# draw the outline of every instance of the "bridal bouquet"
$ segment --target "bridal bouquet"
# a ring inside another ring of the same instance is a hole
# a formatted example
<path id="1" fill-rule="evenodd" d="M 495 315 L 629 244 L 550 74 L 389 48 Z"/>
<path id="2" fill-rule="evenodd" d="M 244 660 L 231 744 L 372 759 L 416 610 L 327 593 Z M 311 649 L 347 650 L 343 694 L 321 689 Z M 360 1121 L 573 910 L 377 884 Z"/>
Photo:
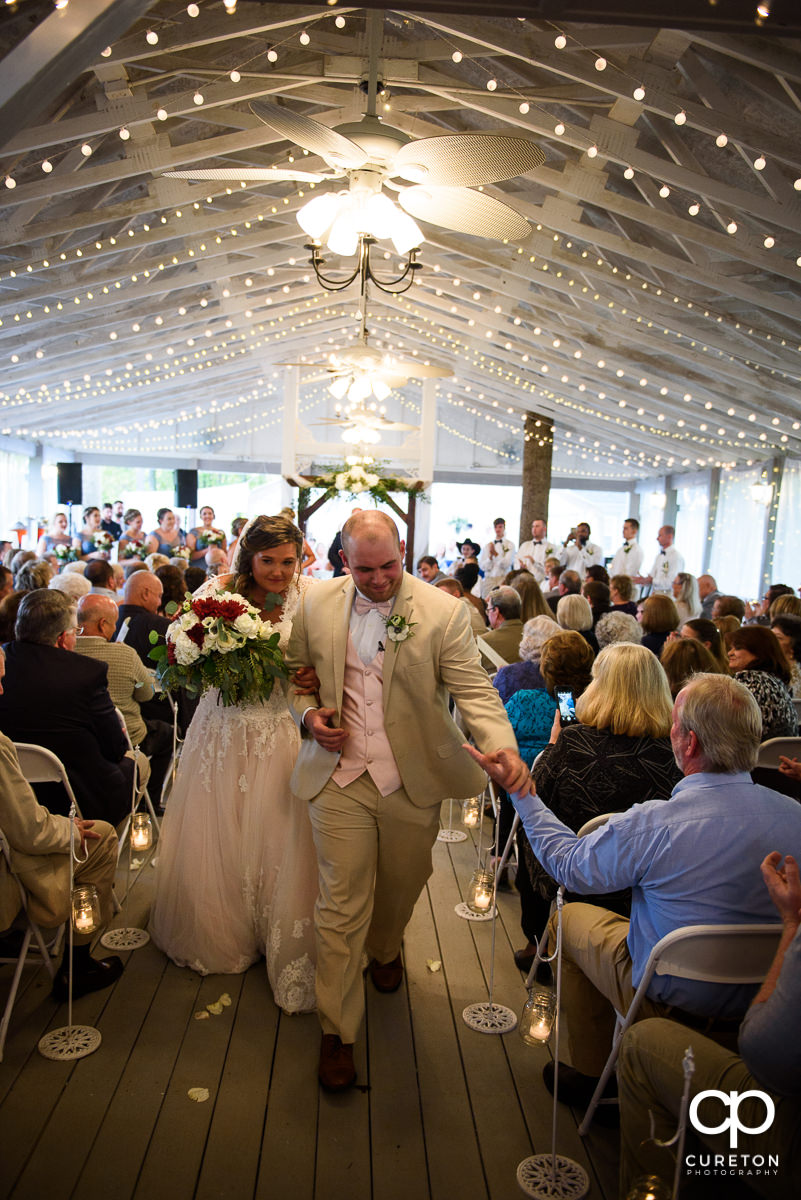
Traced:
<path id="1" fill-rule="evenodd" d="M 217 688 L 225 706 L 268 700 L 277 677 L 286 678 L 288 674 L 279 645 L 279 635 L 268 621 L 262 620 L 257 609 L 240 594 L 221 592 L 211 596 L 192 596 L 189 592 L 181 605 L 169 604 L 166 612 L 174 618 L 166 632 L 166 644 L 157 645 L 157 632 L 151 631 L 150 639 L 154 646 L 149 655 L 157 664 L 157 676 L 164 690 L 173 691 L 182 687 L 191 695 L 199 695 L 211 688 Z"/>

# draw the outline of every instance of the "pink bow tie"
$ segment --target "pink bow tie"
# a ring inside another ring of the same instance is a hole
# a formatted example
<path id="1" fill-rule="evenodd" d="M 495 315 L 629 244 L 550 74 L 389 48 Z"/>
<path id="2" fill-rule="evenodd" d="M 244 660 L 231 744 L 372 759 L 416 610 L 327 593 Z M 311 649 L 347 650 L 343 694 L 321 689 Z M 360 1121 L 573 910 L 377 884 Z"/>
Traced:
<path id="1" fill-rule="evenodd" d="M 387 617 L 391 612 L 392 602 L 372 602 L 357 594 L 354 599 L 354 611 L 359 615 L 363 615 L 373 611 L 376 611 Z"/>

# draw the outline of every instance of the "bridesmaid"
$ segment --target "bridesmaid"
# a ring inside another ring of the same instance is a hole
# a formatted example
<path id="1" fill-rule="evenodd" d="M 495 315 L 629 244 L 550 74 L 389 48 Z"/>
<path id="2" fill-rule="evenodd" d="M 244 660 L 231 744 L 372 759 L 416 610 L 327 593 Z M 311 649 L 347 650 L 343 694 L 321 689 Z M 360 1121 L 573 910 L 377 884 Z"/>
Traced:
<path id="1" fill-rule="evenodd" d="M 84 525 L 79 535 L 80 543 L 80 556 L 83 561 L 99 560 L 108 560 L 111 552 L 107 549 L 98 548 L 94 540 L 95 535 L 101 532 L 101 512 L 97 506 L 89 506 L 84 509 L 82 514 Z"/>
<path id="2" fill-rule="evenodd" d="M 173 511 L 168 508 L 160 508 L 157 514 L 158 528 L 148 534 L 146 541 L 148 553 L 160 553 L 169 558 L 173 557 L 177 549 L 185 545 L 185 536 L 178 526 L 177 520 Z"/>
<path id="3" fill-rule="evenodd" d="M 78 539 L 68 535 L 68 520 L 66 514 L 59 511 L 54 514 L 45 533 L 41 536 L 37 544 L 36 553 L 38 557 L 43 558 L 56 559 L 55 550 L 58 545 L 78 550 L 80 545 Z"/>
<path id="4" fill-rule="evenodd" d="M 215 518 L 214 510 L 211 506 L 207 505 L 200 509 L 200 515 L 201 525 L 190 530 L 187 535 L 186 543 L 191 552 L 190 563 L 199 565 L 204 560 L 206 552 L 210 545 L 215 545 L 227 553 L 227 541 L 224 531 L 214 527 L 213 522 Z M 217 536 L 210 541 L 209 534 L 213 534 Z"/>
<path id="5" fill-rule="evenodd" d="M 141 512 L 134 508 L 126 510 L 123 517 L 124 531 L 118 542 L 118 558 L 121 562 L 139 555 L 139 551 L 143 550 L 145 546 L 145 536 L 143 532 L 143 518 Z"/>

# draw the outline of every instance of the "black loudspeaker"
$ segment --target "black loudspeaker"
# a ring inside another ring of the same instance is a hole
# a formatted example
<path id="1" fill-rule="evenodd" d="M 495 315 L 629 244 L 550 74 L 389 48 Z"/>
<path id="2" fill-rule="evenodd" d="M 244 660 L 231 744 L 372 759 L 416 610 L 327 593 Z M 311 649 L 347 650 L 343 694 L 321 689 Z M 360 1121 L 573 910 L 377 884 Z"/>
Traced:
<path id="1" fill-rule="evenodd" d="M 83 501 L 82 474 L 82 464 L 78 462 L 57 463 L 57 504 L 72 504 L 81 505 Z"/>
<path id="2" fill-rule="evenodd" d="M 198 471 L 191 469 L 175 469 L 175 478 L 176 504 L 179 508 L 195 509 L 197 505 L 198 489 Z"/>

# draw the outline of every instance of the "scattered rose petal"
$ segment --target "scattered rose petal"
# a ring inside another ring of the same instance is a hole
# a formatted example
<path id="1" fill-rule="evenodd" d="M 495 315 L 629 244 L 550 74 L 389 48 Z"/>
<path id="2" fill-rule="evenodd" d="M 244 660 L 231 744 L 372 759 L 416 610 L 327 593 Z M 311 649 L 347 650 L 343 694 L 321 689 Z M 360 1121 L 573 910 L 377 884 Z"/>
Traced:
<path id="1" fill-rule="evenodd" d="M 427 959 L 426 964 L 428 969 L 431 973 L 435 973 L 441 970 L 442 965 L 440 960 Z"/>
<path id="2" fill-rule="evenodd" d="M 218 1000 L 217 1002 L 213 1002 L 207 1005 L 206 1008 L 209 1013 L 216 1015 L 220 1015 L 223 1011 L 223 1006 Z"/>
<path id="3" fill-rule="evenodd" d="M 229 994 L 227 992 L 222 994 L 219 998 L 218 1003 L 225 1007 L 232 1005 L 232 1000 Z"/>
<path id="4" fill-rule="evenodd" d="M 130 870 L 137 870 L 141 868 L 143 864 L 143 859 L 132 858 L 130 865 Z"/>
<path id="5" fill-rule="evenodd" d="M 207 1101 L 209 1098 L 210 1094 L 208 1089 L 204 1087 L 195 1087 L 188 1090 L 188 1097 L 195 1102 L 200 1103 Z"/>
<path id="6" fill-rule="evenodd" d="M 198 1011 L 194 1013 L 194 1019 L 199 1020 L 204 1020 L 210 1018 L 209 1012 L 205 1011 Z"/>

